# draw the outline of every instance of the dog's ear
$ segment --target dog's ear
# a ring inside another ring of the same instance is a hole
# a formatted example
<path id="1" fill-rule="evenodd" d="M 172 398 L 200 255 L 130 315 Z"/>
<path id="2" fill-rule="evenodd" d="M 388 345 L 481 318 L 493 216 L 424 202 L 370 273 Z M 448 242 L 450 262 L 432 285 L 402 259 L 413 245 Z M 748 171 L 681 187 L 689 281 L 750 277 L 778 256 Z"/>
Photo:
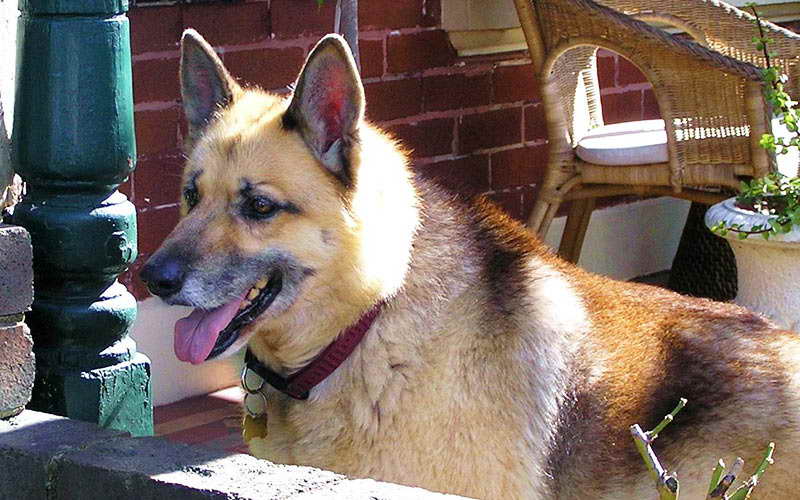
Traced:
<path id="1" fill-rule="evenodd" d="M 284 128 L 297 129 L 310 149 L 321 163 L 347 186 L 351 183 L 350 158 L 351 149 L 358 139 L 358 130 L 364 116 L 364 92 L 356 66 L 346 41 L 338 35 L 326 35 L 312 50 L 299 76 L 291 102 L 283 119 Z"/>
<path id="2" fill-rule="evenodd" d="M 181 54 L 180 69 L 181 91 L 184 111 L 188 124 L 190 141 L 194 142 L 213 118 L 217 111 L 233 102 L 235 93 L 239 90 L 239 86 L 230 75 L 208 42 L 198 33 L 192 29 L 186 29 L 183 34 L 181 41 Z"/>

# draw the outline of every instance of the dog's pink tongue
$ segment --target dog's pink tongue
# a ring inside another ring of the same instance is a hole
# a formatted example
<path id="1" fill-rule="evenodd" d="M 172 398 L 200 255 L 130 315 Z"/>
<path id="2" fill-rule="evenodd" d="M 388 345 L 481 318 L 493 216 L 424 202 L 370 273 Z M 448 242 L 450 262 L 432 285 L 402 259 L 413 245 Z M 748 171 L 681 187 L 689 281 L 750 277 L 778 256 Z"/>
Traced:
<path id="1" fill-rule="evenodd" d="M 196 309 L 188 316 L 176 322 L 174 330 L 174 351 L 179 360 L 196 364 L 204 362 L 214 346 L 220 333 L 230 322 L 235 316 L 244 297 L 240 298 L 217 308 L 209 310 Z"/>

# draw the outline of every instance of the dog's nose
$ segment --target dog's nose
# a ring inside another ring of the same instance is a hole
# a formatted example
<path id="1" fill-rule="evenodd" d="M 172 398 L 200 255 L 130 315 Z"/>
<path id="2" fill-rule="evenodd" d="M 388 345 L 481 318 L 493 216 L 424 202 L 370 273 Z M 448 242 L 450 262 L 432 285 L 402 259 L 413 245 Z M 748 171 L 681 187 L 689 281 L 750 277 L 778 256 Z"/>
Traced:
<path id="1" fill-rule="evenodd" d="M 151 293 L 160 297 L 168 297 L 180 291 L 183 286 L 186 274 L 184 265 L 179 259 L 172 257 L 164 258 L 152 258 L 145 264 L 140 272 L 140 279 L 144 282 Z"/>

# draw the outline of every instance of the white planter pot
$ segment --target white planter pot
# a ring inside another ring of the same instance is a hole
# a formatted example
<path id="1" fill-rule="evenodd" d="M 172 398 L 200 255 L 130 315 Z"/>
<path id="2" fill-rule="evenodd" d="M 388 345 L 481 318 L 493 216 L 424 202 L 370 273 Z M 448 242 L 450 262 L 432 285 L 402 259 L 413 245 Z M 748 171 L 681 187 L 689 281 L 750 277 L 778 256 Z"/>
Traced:
<path id="1" fill-rule="evenodd" d="M 750 235 L 744 240 L 738 239 L 738 233 L 729 232 L 726 236 L 736 257 L 738 273 L 738 294 L 735 300 L 736 303 L 768 317 L 784 328 L 800 331 L 800 240 L 800 230 L 795 228 L 792 232 L 771 237 L 765 241 L 761 235 Z M 734 197 L 708 208 L 704 223 L 710 228 L 722 220 L 728 225 L 741 223 L 744 230 L 756 225 L 767 225 L 769 217 L 736 207 Z"/>

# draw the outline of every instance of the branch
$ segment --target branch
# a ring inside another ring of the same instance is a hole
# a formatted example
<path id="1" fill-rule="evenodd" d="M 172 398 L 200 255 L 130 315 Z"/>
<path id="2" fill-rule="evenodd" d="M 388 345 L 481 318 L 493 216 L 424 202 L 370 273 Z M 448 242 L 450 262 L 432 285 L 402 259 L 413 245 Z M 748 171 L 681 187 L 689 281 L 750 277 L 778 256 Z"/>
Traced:
<path id="1" fill-rule="evenodd" d="M 633 424 L 630 428 L 635 444 L 654 482 L 659 495 L 659 500 L 678 500 L 679 492 L 679 483 L 675 473 L 668 473 L 659 461 L 651 445 L 661 431 L 674 420 L 677 413 L 683 409 L 687 402 L 686 398 L 681 398 L 676 408 L 669 414 L 652 430 L 645 433 L 638 424 Z M 768 466 L 774 462 L 772 456 L 775 447 L 774 443 L 770 443 L 761 461 L 754 474 L 729 496 L 727 493 L 742 470 L 744 461 L 739 457 L 723 476 L 725 465 L 723 461 L 719 459 L 713 471 L 706 500 L 748 500 L 753 490 L 757 485 Z"/>
<path id="2" fill-rule="evenodd" d="M 725 469 L 725 465 L 722 459 L 720 459 L 712 472 L 712 475 L 707 497 L 706 496 L 707 500 L 712 499 L 711 495 L 713 494 L 720 483 L 722 478 L 722 475 Z"/>
<path id="3" fill-rule="evenodd" d="M 678 500 L 679 492 L 679 484 L 675 475 L 667 472 L 660 463 L 651 446 L 652 442 L 658 437 L 658 433 L 673 421 L 676 414 L 683 409 L 687 401 L 685 398 L 681 398 L 676 408 L 669 414 L 652 430 L 648 432 L 644 432 L 638 424 L 634 424 L 630 429 L 637 449 L 642 457 L 659 494 L 659 500 Z"/>
<path id="4" fill-rule="evenodd" d="M 774 442 L 770 442 L 764 456 L 755 473 L 730 496 L 728 500 L 747 500 L 762 476 L 768 466 L 774 463 L 772 456 L 775 446 Z"/>
<path id="5" fill-rule="evenodd" d="M 336 9 L 336 22 L 335 31 L 343 36 L 349 45 L 359 72 L 361 71 L 360 59 L 358 41 L 359 26 L 358 19 L 358 0 L 337 0 Z"/>
<path id="6" fill-rule="evenodd" d="M 719 482 L 714 490 L 709 493 L 707 499 L 721 499 L 728 500 L 726 493 L 742 470 L 744 462 L 739 456 L 725 475 Z"/>

